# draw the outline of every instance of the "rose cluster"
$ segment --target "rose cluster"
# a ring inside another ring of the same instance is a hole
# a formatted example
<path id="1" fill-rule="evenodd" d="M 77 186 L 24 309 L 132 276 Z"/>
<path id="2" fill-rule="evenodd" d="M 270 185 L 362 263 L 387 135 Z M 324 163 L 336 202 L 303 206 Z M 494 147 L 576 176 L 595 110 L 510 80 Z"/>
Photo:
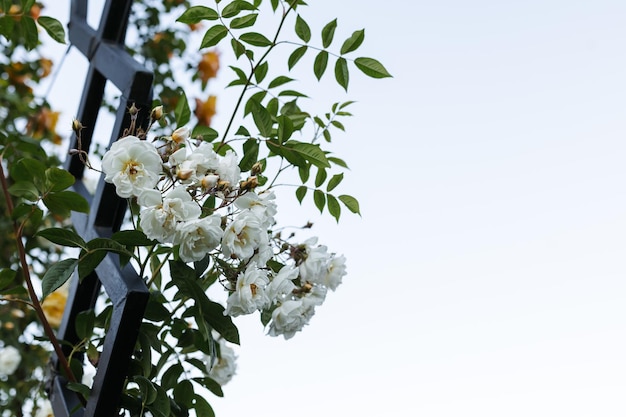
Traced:
<path id="1" fill-rule="evenodd" d="M 269 335 L 290 338 L 307 324 L 314 313 L 315 307 L 322 304 L 329 289 L 335 291 L 346 271 L 344 257 L 333 255 L 313 237 L 302 244 L 292 244 L 281 239 L 280 233 L 272 234 L 277 211 L 276 198 L 271 190 L 258 191 L 257 168 L 253 168 L 248 178 L 242 182 L 238 156 L 231 149 L 220 156 L 209 142 L 191 139 L 189 129 L 179 127 L 171 136 L 150 142 L 135 136 L 126 136 L 115 142 L 103 157 L 102 168 L 106 181 L 115 185 L 117 194 L 124 198 L 135 198 L 140 208 L 138 225 L 147 237 L 176 248 L 180 259 L 185 262 L 199 261 L 208 256 L 231 268 L 220 280 L 229 292 L 225 313 L 233 317 L 260 311 L 269 327 Z M 213 197 L 218 203 L 206 206 L 204 202 Z"/>

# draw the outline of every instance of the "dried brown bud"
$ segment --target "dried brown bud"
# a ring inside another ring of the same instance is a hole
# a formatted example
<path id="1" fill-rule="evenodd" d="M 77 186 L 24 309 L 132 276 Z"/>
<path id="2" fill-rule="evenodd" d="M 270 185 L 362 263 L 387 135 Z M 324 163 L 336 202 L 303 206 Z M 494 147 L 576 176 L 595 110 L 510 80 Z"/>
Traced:
<path id="1" fill-rule="evenodd" d="M 128 110 L 128 111 L 131 116 L 132 117 L 136 117 L 139 111 L 139 109 L 135 106 L 134 102 L 129 109 Z"/>
<path id="2" fill-rule="evenodd" d="M 254 177 L 250 177 L 246 180 L 241 182 L 239 187 L 243 190 L 249 191 L 254 189 L 255 188 L 259 185 L 258 180 L 256 176 L 252 176 Z"/>
<path id="3" fill-rule="evenodd" d="M 252 166 L 251 171 L 251 175 L 256 176 L 263 172 L 263 165 L 261 162 L 257 162 Z"/>
<path id="4" fill-rule="evenodd" d="M 163 116 L 163 107 L 164 106 L 160 105 L 153 108 L 150 115 L 151 119 L 156 121 L 160 120 Z"/>
<path id="5" fill-rule="evenodd" d="M 72 130 L 78 135 L 83 128 L 84 128 L 82 124 L 79 120 L 75 119 L 73 119 L 72 124 Z"/>

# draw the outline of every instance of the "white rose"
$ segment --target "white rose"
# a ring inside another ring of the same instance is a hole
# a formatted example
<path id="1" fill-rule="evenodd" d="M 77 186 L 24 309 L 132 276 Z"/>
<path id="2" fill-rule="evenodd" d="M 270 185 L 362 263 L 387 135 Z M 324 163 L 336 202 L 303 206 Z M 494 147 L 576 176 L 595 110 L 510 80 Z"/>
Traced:
<path id="1" fill-rule="evenodd" d="M 220 347 L 220 354 L 218 360 L 211 365 L 211 358 L 207 355 L 207 366 L 208 376 L 223 386 L 231 380 L 235 373 L 236 369 L 236 356 L 234 350 L 230 347 L 221 339 L 219 343 Z"/>
<path id="2" fill-rule="evenodd" d="M 238 165 L 239 162 L 235 153 L 231 150 L 226 152 L 225 156 L 220 159 L 218 166 L 216 170 L 222 181 L 226 181 L 230 183 L 233 188 L 238 185 L 240 178 L 240 169 Z"/>
<path id="3" fill-rule="evenodd" d="M 0 375 L 6 376 L 11 375 L 15 372 L 19 365 L 21 361 L 21 356 L 19 350 L 12 346 L 6 346 L 0 350 Z"/>
<path id="4" fill-rule="evenodd" d="M 268 228 L 275 223 L 274 218 L 277 212 L 277 207 L 275 201 L 275 194 L 272 192 L 268 192 L 257 194 L 251 191 L 239 196 L 235 202 L 236 206 L 241 209 L 247 209 L 254 213 L 260 220 L 264 228 Z"/>
<path id="5" fill-rule="evenodd" d="M 139 195 L 143 189 L 152 189 L 157 183 L 161 174 L 162 168 L 161 158 L 154 146 L 134 136 L 126 136 L 113 143 L 110 149 L 104 154 L 102 162 L 102 170 L 105 175 L 105 181 L 115 185 L 117 194 L 123 198 L 127 198 Z"/>
<path id="6" fill-rule="evenodd" d="M 305 241 L 306 254 L 306 258 L 299 266 L 301 276 L 303 280 L 312 283 L 322 283 L 322 279 L 327 275 L 327 266 L 329 261 L 329 257 L 326 246 L 320 246 L 314 247 L 317 241 L 317 238 L 312 238 Z"/>
<path id="7" fill-rule="evenodd" d="M 291 338 L 307 324 L 314 313 L 314 306 L 304 303 L 302 299 L 288 300 L 284 302 L 272 312 L 272 319 L 268 334 L 271 336 L 283 335 L 286 340 Z"/>
<path id="8" fill-rule="evenodd" d="M 268 306 L 270 301 L 265 291 L 265 289 L 269 281 L 267 274 L 264 270 L 258 269 L 256 263 L 251 262 L 245 271 L 238 275 L 235 291 L 227 298 L 227 306 L 224 314 L 235 317 L 244 314 L 250 314 L 257 310 L 260 310 Z"/>
<path id="9" fill-rule="evenodd" d="M 273 278 L 267 288 L 266 292 L 270 300 L 274 300 L 281 301 L 292 293 L 292 292 L 296 287 L 292 281 L 298 277 L 299 273 L 298 269 L 294 268 L 293 266 L 287 265 L 282 268 Z"/>
<path id="10" fill-rule="evenodd" d="M 35 413 L 35 417 L 54 417 L 54 415 L 51 404 L 49 400 L 45 399 L 46 400 L 43 400 L 41 404 L 40 404 L 36 414 Z"/>
<path id="11" fill-rule="evenodd" d="M 230 257 L 234 256 L 243 260 L 247 260 L 253 256 L 255 251 L 263 241 L 263 233 L 267 233 L 263 229 L 257 217 L 250 212 L 246 211 L 238 215 L 225 229 L 222 239 L 222 251 L 225 257 Z"/>
<path id="12" fill-rule="evenodd" d="M 185 262 L 198 261 L 204 258 L 206 254 L 218 246 L 223 233 L 221 227 L 221 217 L 215 213 L 214 215 L 199 219 L 179 223 L 176 229 L 175 241 L 180 242 L 180 258 Z"/>
<path id="13" fill-rule="evenodd" d="M 342 255 L 338 257 L 332 257 L 328 265 L 327 269 L 327 273 L 323 280 L 323 283 L 332 290 L 335 291 L 342 281 L 342 277 L 346 275 L 346 257 Z"/>
<path id="14" fill-rule="evenodd" d="M 151 206 L 141 211 L 141 216 L 140 225 L 147 237 L 151 239 L 155 239 L 162 243 L 177 243 L 175 233 L 178 222 L 197 219 L 201 213 L 201 209 L 198 205 L 191 197 L 184 187 L 177 187 L 161 199 L 156 190 L 147 190 L 140 195 L 138 201 L 140 205 L 148 205 Z"/>

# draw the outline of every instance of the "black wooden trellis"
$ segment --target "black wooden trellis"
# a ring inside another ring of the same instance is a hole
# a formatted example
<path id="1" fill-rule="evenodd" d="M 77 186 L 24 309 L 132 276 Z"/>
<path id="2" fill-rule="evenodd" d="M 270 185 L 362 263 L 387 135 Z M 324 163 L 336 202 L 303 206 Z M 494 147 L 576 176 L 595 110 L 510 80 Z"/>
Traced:
<path id="1" fill-rule="evenodd" d="M 144 282 L 130 265 L 121 269 L 118 257 L 109 253 L 93 273 L 79 284 L 77 279 L 73 279 L 62 324 L 59 331 L 58 337 L 73 344 L 79 341 L 75 329 L 75 320 L 79 312 L 93 308 L 102 285 L 112 302 L 113 311 L 90 396 L 86 407 L 82 406 L 76 394 L 65 386 L 67 381 L 58 372 L 54 373 L 49 385 L 50 397 L 56 417 L 111 417 L 118 414 L 122 389 L 149 294 Z M 101 107 L 106 81 L 112 82 L 121 92 L 120 102 L 111 137 L 111 143 L 120 137 L 125 127 L 129 126 L 130 119 L 127 110 L 133 104 L 141 110 L 137 120 L 137 126 L 146 127 L 152 101 L 152 88 L 153 74 L 138 63 L 124 50 L 124 42 L 132 0 L 106 0 L 98 30 L 91 28 L 86 21 L 88 0 L 72 0 L 69 27 L 69 41 L 86 56 L 90 63 L 77 118 L 85 127 L 82 133 L 82 149 L 88 151 L 91 144 L 97 117 Z M 126 200 L 117 197 L 113 186 L 100 180 L 95 195 L 89 194 L 82 180 L 85 169 L 77 154 L 67 159 L 64 167 L 77 178 L 73 190 L 84 196 L 90 202 L 91 210 L 89 215 L 73 213 L 72 220 L 76 230 L 86 241 L 98 237 L 109 237 L 119 229 L 127 209 Z M 75 134 L 69 149 L 78 148 Z M 70 350 L 64 346 L 67 355 Z"/>

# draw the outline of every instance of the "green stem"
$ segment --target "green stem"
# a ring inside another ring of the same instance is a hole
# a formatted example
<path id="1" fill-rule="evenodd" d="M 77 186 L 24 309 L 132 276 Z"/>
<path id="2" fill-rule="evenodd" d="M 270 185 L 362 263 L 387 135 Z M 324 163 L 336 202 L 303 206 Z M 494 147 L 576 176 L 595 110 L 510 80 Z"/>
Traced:
<path id="1" fill-rule="evenodd" d="M 253 77 L 256 70 L 267 56 L 277 44 L 276 42 L 281 31 L 287 16 L 293 9 L 298 0 L 293 0 L 290 4 L 288 9 L 284 13 L 279 24 L 272 43 L 258 61 L 256 65 L 254 65 L 248 77 L 236 104 L 219 146 L 224 145 L 229 131 L 232 126 L 233 122 L 247 90 L 251 83 Z"/>

